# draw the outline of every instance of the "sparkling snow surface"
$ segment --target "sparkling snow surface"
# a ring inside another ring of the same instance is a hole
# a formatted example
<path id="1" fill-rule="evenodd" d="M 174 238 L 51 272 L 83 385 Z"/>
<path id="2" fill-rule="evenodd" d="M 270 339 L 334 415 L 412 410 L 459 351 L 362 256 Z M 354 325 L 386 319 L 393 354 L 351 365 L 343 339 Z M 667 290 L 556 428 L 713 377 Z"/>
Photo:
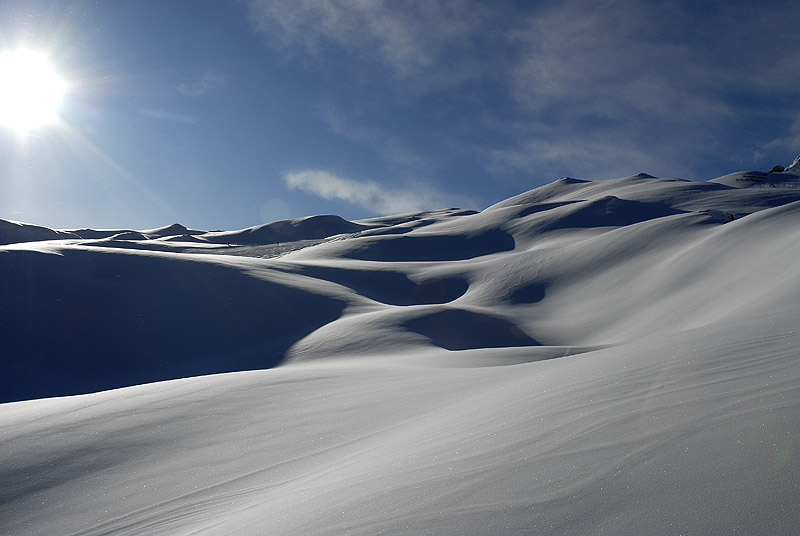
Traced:
<path id="1" fill-rule="evenodd" d="M 702 183 L 642 176 L 595 182 L 562 179 L 474 213 L 454 209 L 350 222 L 329 215 L 277 223 L 241 231 L 206 233 L 177 225 L 145 231 L 57 231 L 11 222 L 0 228 L 0 307 L 0 505 L 0 535 L 490 534 L 792 534 L 800 521 L 800 175 L 737 173 Z"/>

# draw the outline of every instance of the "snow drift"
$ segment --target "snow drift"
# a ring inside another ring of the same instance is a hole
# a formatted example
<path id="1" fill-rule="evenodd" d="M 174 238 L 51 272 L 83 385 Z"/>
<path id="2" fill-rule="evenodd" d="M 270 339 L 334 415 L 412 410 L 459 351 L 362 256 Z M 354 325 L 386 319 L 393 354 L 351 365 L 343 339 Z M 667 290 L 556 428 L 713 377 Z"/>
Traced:
<path id="1" fill-rule="evenodd" d="M 665 534 L 791 534 L 800 520 L 800 389 L 800 283 L 796 277 L 800 246 L 800 177 L 791 170 L 778 173 L 744 172 L 701 183 L 639 175 L 603 182 L 563 179 L 475 212 L 448 210 L 350 222 L 326 216 L 219 234 L 172 226 L 124 236 L 85 234 L 0 246 L 0 336 L 3 346 L 0 422 L 0 530 L 10 534 Z"/>

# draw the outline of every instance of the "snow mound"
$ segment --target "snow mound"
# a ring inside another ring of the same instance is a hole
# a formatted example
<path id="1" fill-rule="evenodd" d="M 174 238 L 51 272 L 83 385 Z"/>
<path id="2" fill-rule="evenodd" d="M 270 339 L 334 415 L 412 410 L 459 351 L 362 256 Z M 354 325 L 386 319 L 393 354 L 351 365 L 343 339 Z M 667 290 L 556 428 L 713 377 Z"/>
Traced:
<path id="1" fill-rule="evenodd" d="M 553 200 L 560 200 L 566 196 L 579 192 L 585 187 L 591 185 L 593 182 L 568 177 L 564 177 L 544 186 L 529 191 L 510 198 L 490 206 L 487 210 L 519 205 L 528 206 L 533 206 Z"/>
<path id="2" fill-rule="evenodd" d="M 73 233 L 65 231 L 60 231 L 44 227 L 10 220 L 0 219 L 0 245 L 28 242 L 67 239 L 76 239 L 81 237 Z"/>
<path id="3" fill-rule="evenodd" d="M 97 229 L 84 228 L 80 229 L 75 229 L 67 231 L 76 235 L 82 239 L 93 240 L 106 239 L 112 237 L 112 236 L 134 231 L 127 229 Z"/>
<path id="4" fill-rule="evenodd" d="M 320 215 L 297 219 L 283 220 L 238 231 L 230 231 L 210 232 L 202 235 L 203 240 L 213 243 L 222 243 L 244 245 L 264 245 L 273 243 L 326 238 L 340 234 L 353 233 L 366 229 L 368 227 L 345 220 L 338 216 L 330 215 Z"/>
<path id="5" fill-rule="evenodd" d="M 137 231 L 128 231 L 113 235 L 107 239 L 110 240 L 130 240 L 139 241 L 148 239 L 149 238 L 142 233 Z"/>
<path id="6" fill-rule="evenodd" d="M 141 233 L 149 238 L 156 238 L 176 236 L 187 235 L 196 235 L 205 233 L 205 231 L 193 230 L 189 229 L 179 223 L 175 223 L 164 227 L 163 227 L 140 231 Z"/>
<path id="7" fill-rule="evenodd" d="M 207 243 L 205 241 L 193 234 L 180 234 L 176 235 L 171 235 L 162 237 L 156 240 L 168 242 L 178 242 L 201 243 Z"/>

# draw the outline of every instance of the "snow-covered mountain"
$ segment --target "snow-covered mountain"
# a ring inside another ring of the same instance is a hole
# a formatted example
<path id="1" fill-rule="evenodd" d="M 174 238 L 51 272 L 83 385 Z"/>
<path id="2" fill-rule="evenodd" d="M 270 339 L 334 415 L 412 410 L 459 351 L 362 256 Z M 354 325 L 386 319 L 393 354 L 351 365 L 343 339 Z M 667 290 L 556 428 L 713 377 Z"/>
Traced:
<path id="1" fill-rule="evenodd" d="M 233 232 L 191 230 L 179 224 L 144 231 L 49 230 L 12 222 L 0 228 L 0 352 L 0 427 L 0 533 L 17 534 L 790 534 L 800 520 L 800 359 L 800 279 L 800 176 L 792 165 L 783 172 L 739 172 L 702 183 L 640 175 L 595 182 L 564 178 L 475 212 L 451 209 L 349 222 L 332 215 L 290 220 Z"/>

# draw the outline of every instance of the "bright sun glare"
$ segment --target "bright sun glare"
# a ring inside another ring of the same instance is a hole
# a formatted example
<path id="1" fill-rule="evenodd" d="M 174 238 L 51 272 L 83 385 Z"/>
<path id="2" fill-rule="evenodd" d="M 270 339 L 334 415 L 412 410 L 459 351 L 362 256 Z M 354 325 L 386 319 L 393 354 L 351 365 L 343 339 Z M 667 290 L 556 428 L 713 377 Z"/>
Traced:
<path id="1" fill-rule="evenodd" d="M 24 49 L 0 54 L 0 123 L 22 135 L 37 127 L 57 121 L 60 102 L 66 88 L 65 82 L 57 75 L 44 54 Z"/>

